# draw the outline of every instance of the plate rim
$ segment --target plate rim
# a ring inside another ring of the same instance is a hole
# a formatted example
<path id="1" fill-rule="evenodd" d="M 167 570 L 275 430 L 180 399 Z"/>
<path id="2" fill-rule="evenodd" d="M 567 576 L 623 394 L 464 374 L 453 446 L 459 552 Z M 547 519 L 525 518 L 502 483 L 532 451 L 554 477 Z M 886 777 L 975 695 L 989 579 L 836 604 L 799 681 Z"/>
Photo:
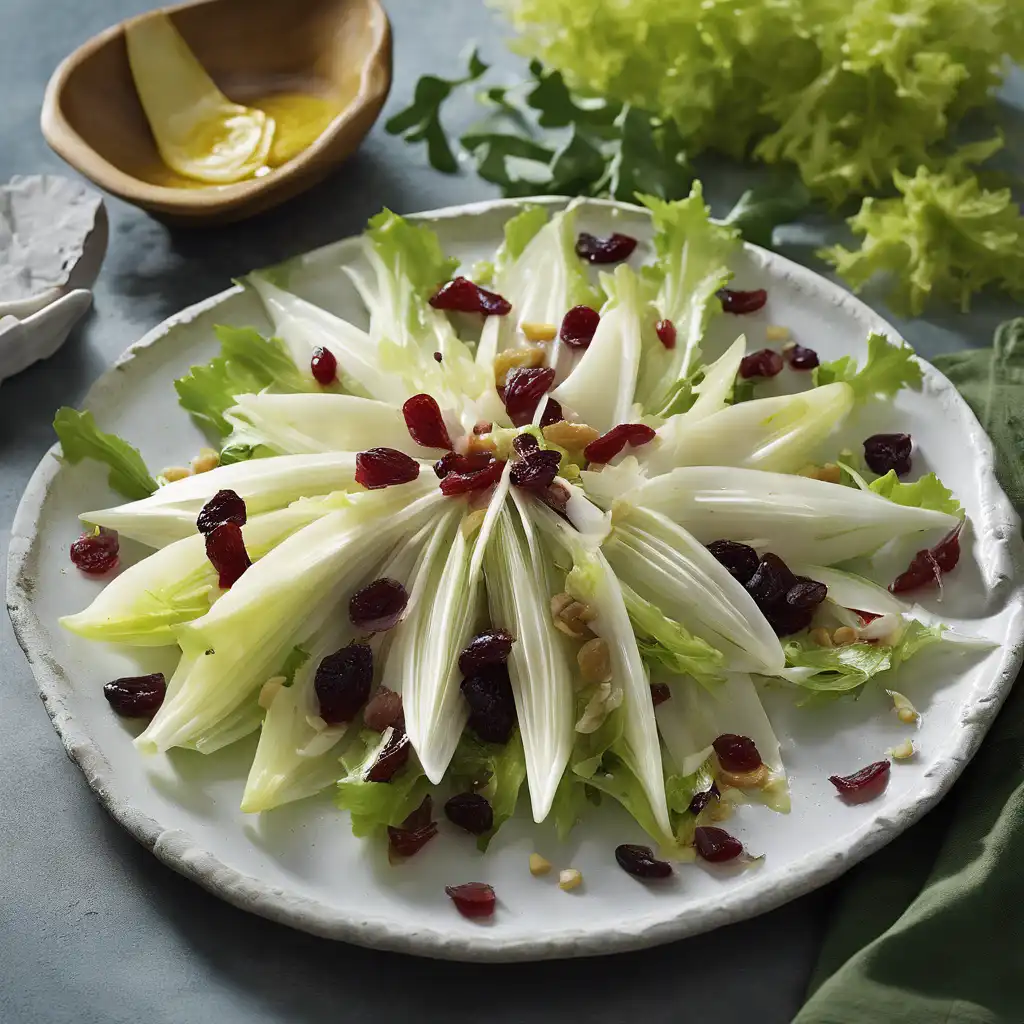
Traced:
<path id="1" fill-rule="evenodd" d="M 612 931 L 564 930 L 547 937 L 505 938 L 489 930 L 466 937 L 414 922 L 400 932 L 391 918 L 364 917 L 327 908 L 316 900 L 269 884 L 225 864 L 182 829 L 164 829 L 151 815 L 118 793 L 117 777 L 100 749 L 73 717 L 61 692 L 68 682 L 66 672 L 45 649 L 43 624 L 34 611 L 32 565 L 37 555 L 38 515 L 61 468 L 56 443 L 44 454 L 26 486 L 11 527 L 6 598 L 15 635 L 26 656 L 49 717 L 71 760 L 79 767 L 103 808 L 124 828 L 163 863 L 234 906 L 312 934 L 375 948 L 441 959 L 472 961 L 523 961 L 607 954 L 667 943 L 764 913 L 830 882 L 914 824 L 946 794 L 978 748 L 1010 690 L 1024 656 L 1024 548 L 1019 519 L 995 477 L 992 444 L 969 406 L 944 375 L 922 358 L 922 367 L 930 391 L 953 401 L 963 413 L 969 444 L 977 454 L 985 535 L 1001 550 L 1010 570 L 1003 606 L 1013 610 L 998 666 L 975 696 L 970 715 L 961 716 L 958 740 L 923 779 L 921 788 L 874 819 L 847 848 L 822 847 L 801 861 L 773 887 L 751 895 L 737 887 L 723 893 L 721 900 L 671 918 L 639 916 Z M 744 247 L 761 261 L 870 329 L 902 336 L 875 311 L 834 282 L 785 257 L 746 243 Z M 236 284 L 166 318 L 121 354 L 90 388 L 81 407 L 90 408 L 115 386 L 126 365 L 170 333 L 243 290 Z M 530 203 L 556 208 L 571 201 L 561 195 L 478 201 L 408 215 L 408 219 L 434 221 L 481 215 Z M 644 208 L 616 201 L 587 199 L 584 203 L 642 213 Z M 301 259 L 337 246 L 339 240 L 298 255 Z"/>

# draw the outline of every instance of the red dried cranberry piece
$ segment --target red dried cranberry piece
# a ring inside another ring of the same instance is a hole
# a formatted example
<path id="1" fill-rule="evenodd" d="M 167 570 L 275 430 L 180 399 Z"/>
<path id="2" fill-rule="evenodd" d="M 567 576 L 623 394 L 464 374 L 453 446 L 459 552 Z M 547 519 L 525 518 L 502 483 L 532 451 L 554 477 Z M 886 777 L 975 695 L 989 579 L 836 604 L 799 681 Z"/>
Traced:
<path id="1" fill-rule="evenodd" d="M 404 715 L 401 694 L 382 686 L 377 691 L 365 707 L 363 720 L 366 727 L 378 732 L 383 732 L 389 727 L 404 726 Z"/>
<path id="2" fill-rule="evenodd" d="M 586 349 L 591 343 L 600 321 L 600 316 L 597 311 L 585 305 L 578 305 L 573 307 L 564 315 L 561 325 L 559 335 L 561 341 L 570 348 L 577 349 Z"/>
<path id="3" fill-rule="evenodd" d="M 707 545 L 708 549 L 736 580 L 745 585 L 750 581 L 759 566 L 760 558 L 753 548 L 741 543 L 723 539 L 714 541 Z"/>
<path id="4" fill-rule="evenodd" d="M 458 662 L 460 671 L 464 676 L 469 676 L 489 666 L 505 664 L 509 658 L 514 640 L 511 634 L 503 629 L 489 629 L 474 636 L 460 654 Z"/>
<path id="5" fill-rule="evenodd" d="M 663 703 L 671 698 L 671 690 L 667 683 L 650 683 L 650 689 L 653 706 L 656 707 Z"/>
<path id="6" fill-rule="evenodd" d="M 820 360 L 815 350 L 796 344 L 783 351 L 789 365 L 793 370 L 800 371 L 811 370 L 819 366 Z"/>
<path id="7" fill-rule="evenodd" d="M 723 829 L 711 826 L 697 826 L 694 831 L 694 841 L 697 852 L 700 857 L 708 862 L 717 863 L 726 862 L 736 858 L 742 853 L 743 848 L 741 842 Z"/>
<path id="8" fill-rule="evenodd" d="M 319 385 L 326 387 L 334 383 L 337 379 L 337 361 L 335 356 L 328 348 L 318 347 L 312 353 L 310 364 L 311 373 Z"/>
<path id="9" fill-rule="evenodd" d="M 766 348 L 743 357 L 740 364 L 739 375 L 745 379 L 756 377 L 773 377 L 780 373 L 783 367 L 783 360 L 780 354 L 771 349 Z"/>
<path id="10" fill-rule="evenodd" d="M 435 309 L 473 313 L 480 313 L 486 316 L 495 315 L 500 316 L 507 315 L 511 310 L 511 304 L 499 294 L 482 288 L 465 277 L 459 276 L 441 286 L 429 300 L 430 305 Z"/>
<path id="11" fill-rule="evenodd" d="M 451 898 L 459 912 L 467 918 L 482 918 L 492 916 L 495 908 L 496 900 L 495 892 L 489 884 L 477 882 L 470 882 L 455 886 L 445 886 L 445 892 Z"/>
<path id="12" fill-rule="evenodd" d="M 103 690 L 104 695 L 113 710 L 122 717 L 151 718 L 161 706 L 166 693 L 166 682 L 163 673 L 158 672 L 142 676 L 118 678 L 104 685 Z"/>
<path id="13" fill-rule="evenodd" d="M 561 457 L 559 452 L 551 450 L 538 450 L 531 453 L 525 458 L 515 463 L 510 471 L 510 480 L 513 485 L 530 491 L 543 491 L 553 483 L 558 473 Z"/>
<path id="14" fill-rule="evenodd" d="M 200 533 L 205 536 L 210 534 L 216 527 L 229 522 L 234 523 L 239 527 L 244 526 L 247 520 L 247 515 L 245 502 L 235 491 L 228 489 L 221 489 L 203 507 L 197 519 L 197 527 Z"/>
<path id="15" fill-rule="evenodd" d="M 481 740 L 498 744 L 506 744 L 515 726 L 516 720 L 515 704 L 507 669 L 504 664 L 492 665 L 462 679 L 461 691 L 470 709 L 469 726 Z"/>
<path id="16" fill-rule="evenodd" d="M 558 401 L 548 396 L 544 412 L 539 423 L 539 427 L 543 428 L 563 420 L 564 416 L 562 408 Z"/>
<path id="17" fill-rule="evenodd" d="M 84 533 L 70 546 L 70 559 L 80 571 L 90 575 L 102 575 L 113 570 L 118 565 L 119 537 L 115 531 L 102 530 L 98 533 Z"/>
<path id="18" fill-rule="evenodd" d="M 827 588 L 825 584 L 803 577 L 796 577 L 797 581 L 788 591 L 785 598 L 786 604 L 795 610 L 807 610 L 814 609 L 824 601 L 827 595 Z"/>
<path id="19" fill-rule="evenodd" d="M 726 771 L 736 773 L 744 773 L 756 770 L 763 762 L 754 741 L 748 737 L 735 734 L 722 734 L 713 741 L 713 747 L 722 767 Z"/>
<path id="20" fill-rule="evenodd" d="M 399 622 L 408 602 L 408 595 L 404 586 L 398 581 L 386 577 L 377 579 L 355 593 L 350 600 L 349 607 L 350 620 L 358 629 L 368 632 L 381 632 L 391 629 Z"/>
<path id="21" fill-rule="evenodd" d="M 673 323 L 670 319 L 663 319 L 656 322 L 655 327 L 655 331 L 658 338 L 667 351 L 675 349 L 677 338 L 677 331 Z"/>
<path id="22" fill-rule="evenodd" d="M 631 255 L 637 244 L 637 239 L 621 233 L 614 233 L 610 236 L 603 238 L 582 231 L 577 238 L 575 248 L 577 256 L 593 264 L 605 264 L 623 261 Z"/>
<path id="23" fill-rule="evenodd" d="M 387 783 L 408 763 L 411 747 L 404 729 L 395 728 L 366 775 L 366 781 L 377 783 Z"/>
<path id="24" fill-rule="evenodd" d="M 482 835 L 493 828 L 493 811 L 487 799 L 478 793 L 467 792 L 452 796 L 444 805 L 445 814 L 452 823 L 470 833 L 476 835 Z"/>
<path id="25" fill-rule="evenodd" d="M 477 472 L 489 466 L 493 459 L 493 455 L 487 451 L 479 451 L 464 455 L 454 452 L 449 452 L 435 463 L 433 467 L 435 474 L 441 479 L 453 472 L 468 474 Z"/>
<path id="26" fill-rule="evenodd" d="M 433 814 L 432 797 L 428 792 L 424 797 L 419 806 L 409 814 L 401 824 L 401 827 L 407 829 L 419 829 L 424 827 L 433 822 Z"/>
<path id="27" fill-rule="evenodd" d="M 432 354 L 434 359 L 437 363 L 441 363 L 443 358 L 441 351 L 436 351 Z"/>
<path id="28" fill-rule="evenodd" d="M 439 485 L 443 495 L 452 496 L 486 488 L 498 482 L 506 465 L 505 461 L 490 458 L 481 469 L 465 472 L 458 470 L 448 472 Z"/>
<path id="29" fill-rule="evenodd" d="M 409 456 L 392 448 L 380 447 L 358 453 L 356 457 L 355 482 L 368 489 L 375 489 L 410 482 L 418 478 L 419 472 L 419 464 Z"/>
<path id="30" fill-rule="evenodd" d="M 760 309 L 767 303 L 767 292 L 763 289 L 745 291 L 723 288 L 716 293 L 722 304 L 723 311 L 732 314 L 745 314 L 754 312 Z"/>
<path id="31" fill-rule="evenodd" d="M 434 398 L 427 394 L 418 394 L 408 399 L 403 406 L 403 415 L 410 435 L 416 444 L 429 448 L 443 448 L 451 450 L 453 446 L 440 409 Z"/>
<path id="32" fill-rule="evenodd" d="M 893 469 L 899 477 L 911 470 L 911 455 L 913 444 L 911 436 L 904 433 L 894 433 L 892 434 L 877 434 L 868 438 L 863 442 L 865 461 L 871 470 L 883 476 Z"/>
<path id="33" fill-rule="evenodd" d="M 862 619 L 865 625 L 869 624 L 876 619 L 881 617 L 881 613 L 873 613 L 857 609 L 850 609 Z"/>
<path id="34" fill-rule="evenodd" d="M 763 611 L 783 600 L 790 589 L 796 583 L 796 578 L 782 559 L 773 553 L 767 551 L 762 558 L 756 570 L 745 587 Z"/>
<path id="35" fill-rule="evenodd" d="M 389 859 L 393 856 L 403 858 L 411 857 L 421 850 L 438 832 L 438 825 L 434 822 L 430 822 L 425 825 L 416 829 L 400 827 L 388 826 L 387 830 L 389 847 Z"/>
<path id="36" fill-rule="evenodd" d="M 316 671 L 314 686 L 319 705 L 320 717 L 332 725 L 352 721 L 366 702 L 369 696 L 373 675 L 373 651 L 367 644 L 354 642 L 323 658 Z"/>
<path id="37" fill-rule="evenodd" d="M 670 863 L 655 858 L 652 849 L 646 846 L 629 844 L 623 844 L 616 847 L 615 852 L 615 858 L 620 867 L 633 877 L 645 879 L 665 879 L 673 874 Z"/>
<path id="38" fill-rule="evenodd" d="M 882 760 L 871 764 L 848 776 L 830 776 L 829 780 L 841 795 L 848 798 L 866 797 L 875 796 L 885 788 L 890 774 L 890 761 Z"/>
<path id="39" fill-rule="evenodd" d="M 712 799 L 719 799 L 720 793 L 716 783 L 712 782 L 711 786 L 706 790 L 701 791 L 693 795 L 687 810 L 694 815 L 699 815 L 705 808 Z"/>
<path id="40" fill-rule="evenodd" d="M 503 400 L 509 416 L 515 426 L 524 426 L 530 423 L 538 404 L 553 384 L 555 376 L 555 368 L 547 367 L 534 368 L 524 367 L 516 367 L 508 376 L 506 380 Z"/>
<path id="41" fill-rule="evenodd" d="M 656 435 L 655 430 L 647 425 L 638 423 L 619 424 L 586 446 L 584 453 L 590 463 L 608 463 L 628 445 L 638 447 L 650 442 Z"/>
<path id="42" fill-rule="evenodd" d="M 888 589 L 893 593 L 900 593 L 916 589 L 934 583 L 941 588 L 943 573 L 951 571 L 957 565 L 960 555 L 959 536 L 963 526 L 962 520 L 956 527 L 931 549 L 924 549 L 917 552 L 907 569 L 895 579 Z"/>
<path id="43" fill-rule="evenodd" d="M 528 433 L 524 433 L 516 436 L 513 442 L 513 448 L 517 454 L 525 458 L 533 452 L 540 450 L 540 446 L 538 440 L 533 434 Z"/>
<path id="44" fill-rule="evenodd" d="M 252 564 L 245 547 L 242 530 L 234 521 L 219 525 L 206 536 L 205 544 L 207 557 L 219 574 L 219 588 L 228 590 Z"/>

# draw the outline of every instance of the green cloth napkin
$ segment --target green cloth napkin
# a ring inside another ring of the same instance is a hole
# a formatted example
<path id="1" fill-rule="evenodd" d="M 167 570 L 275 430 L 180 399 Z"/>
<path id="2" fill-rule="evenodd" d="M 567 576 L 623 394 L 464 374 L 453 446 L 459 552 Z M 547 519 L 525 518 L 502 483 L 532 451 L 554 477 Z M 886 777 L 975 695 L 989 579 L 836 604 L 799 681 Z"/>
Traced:
<path id="1" fill-rule="evenodd" d="M 840 890 L 806 1002 L 793 1024 L 1024 1024 L 1024 684 L 1019 680 L 981 748 L 947 798 L 919 824 L 850 873 Z M 1000 325 L 992 349 L 963 351 L 934 360 L 971 406 L 995 444 L 998 478 L 1020 514 L 1024 512 L 1024 317 Z"/>

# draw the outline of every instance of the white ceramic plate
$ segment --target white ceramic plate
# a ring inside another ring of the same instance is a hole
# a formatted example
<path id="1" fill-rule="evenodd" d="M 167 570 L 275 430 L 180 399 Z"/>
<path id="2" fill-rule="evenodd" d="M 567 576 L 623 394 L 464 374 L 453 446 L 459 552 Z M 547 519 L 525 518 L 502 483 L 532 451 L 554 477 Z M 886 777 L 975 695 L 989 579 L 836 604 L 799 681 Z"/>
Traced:
<path id="1" fill-rule="evenodd" d="M 906 429 L 916 440 L 915 471 L 935 470 L 966 506 L 965 556 L 949 581 L 941 607 L 927 597 L 926 608 L 963 631 L 999 642 L 989 652 L 959 653 L 942 644 L 905 665 L 899 684 L 923 713 L 914 762 L 894 765 L 886 793 L 869 803 L 849 807 L 838 800 L 826 776 L 847 773 L 881 757 L 907 735 L 880 686 L 869 686 L 860 701 L 800 709 L 787 689 L 770 691 L 765 702 L 781 743 L 792 786 L 793 813 L 781 817 L 761 807 L 743 807 L 728 825 L 749 848 L 767 855 L 760 868 L 741 872 L 685 864 L 670 884 L 645 887 L 615 866 L 614 845 L 645 840 L 632 819 L 605 801 L 561 847 L 550 830 L 522 817 L 509 822 L 484 856 L 467 837 L 446 831 L 410 862 L 391 868 L 382 847 L 354 839 L 327 795 L 250 818 L 237 809 L 255 738 L 208 757 L 184 751 L 141 761 L 124 722 L 111 713 L 101 693 L 101 683 L 118 676 L 169 668 L 166 650 L 124 651 L 89 643 L 58 629 L 57 618 L 85 606 L 99 587 L 73 570 L 67 555 L 79 510 L 111 504 L 104 473 L 87 464 L 68 468 L 48 454 L 33 476 L 17 514 L 11 540 L 8 603 L 55 728 L 107 810 L 163 861 L 238 906 L 317 934 L 431 956 L 472 959 L 525 959 L 603 953 L 669 941 L 763 912 L 836 877 L 917 820 L 945 793 L 974 752 L 1010 686 L 1021 660 L 1023 627 L 1019 523 L 993 476 L 991 446 L 967 406 L 941 374 L 926 366 L 923 392 L 901 394 L 895 406 L 865 410 L 845 433 L 852 444 L 879 430 Z M 214 352 L 212 325 L 224 322 L 270 330 L 256 298 L 234 287 L 171 318 L 140 341 L 96 384 L 87 401 L 101 425 L 138 443 L 151 468 L 187 461 L 203 441 L 177 403 L 171 381 Z M 784 324 L 828 360 L 848 352 L 862 358 L 869 329 L 893 332 L 872 311 L 832 284 L 781 257 L 750 247 L 738 258 L 736 287 L 766 287 L 769 304 L 755 315 L 716 319 L 709 350 L 746 331 L 751 351 L 764 345 L 766 324 Z M 449 251 L 468 264 L 490 255 L 516 202 L 492 202 L 425 214 Z M 351 239 L 307 255 L 295 289 L 358 324 L 366 318 L 339 265 L 359 257 Z M 460 918 L 445 895 L 443 886 L 470 880 L 490 881 L 500 897 L 495 919 L 483 925 Z M 596 201 L 584 209 L 580 227 L 601 234 L 614 228 L 648 239 L 646 212 Z M 532 850 L 583 872 L 583 887 L 563 894 L 552 876 L 535 880 L 526 868 Z"/>

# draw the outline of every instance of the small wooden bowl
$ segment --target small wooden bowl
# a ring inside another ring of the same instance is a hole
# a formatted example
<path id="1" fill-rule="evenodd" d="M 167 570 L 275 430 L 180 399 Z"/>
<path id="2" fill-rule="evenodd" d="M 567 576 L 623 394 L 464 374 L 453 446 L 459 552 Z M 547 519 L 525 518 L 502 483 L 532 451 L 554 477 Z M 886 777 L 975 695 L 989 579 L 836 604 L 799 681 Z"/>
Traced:
<path id="1" fill-rule="evenodd" d="M 151 183 L 172 174 L 162 163 L 135 88 L 127 57 L 123 22 L 90 39 L 61 63 L 47 85 L 41 116 L 42 133 L 51 147 L 68 163 L 100 187 L 172 224 L 222 223 L 241 219 L 273 206 L 314 185 L 354 152 L 380 113 L 391 84 L 391 38 L 389 22 L 378 0 L 196 0 L 164 10 L 218 86 L 230 99 L 243 104 L 270 93 L 296 89 L 337 96 L 345 101 L 341 110 L 315 142 L 290 161 L 263 176 L 224 186 L 207 186 L 180 178 L 183 188 Z"/>

